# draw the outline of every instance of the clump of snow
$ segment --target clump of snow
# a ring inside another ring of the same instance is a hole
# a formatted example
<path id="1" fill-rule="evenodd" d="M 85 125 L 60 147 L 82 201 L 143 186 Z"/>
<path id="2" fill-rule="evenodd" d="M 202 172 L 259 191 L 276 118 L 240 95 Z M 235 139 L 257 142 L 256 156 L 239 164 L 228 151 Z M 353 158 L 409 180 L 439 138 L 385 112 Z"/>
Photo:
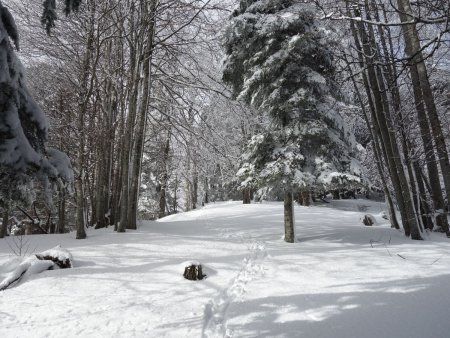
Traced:
<path id="1" fill-rule="evenodd" d="M 59 177 L 61 177 L 64 181 L 69 182 L 74 182 L 74 173 L 72 167 L 71 162 L 68 156 L 64 153 L 56 149 L 52 148 L 47 148 L 48 159 L 51 165 L 55 168 L 57 172 Z"/>
<path id="2" fill-rule="evenodd" d="M 199 261 L 193 260 L 187 260 L 189 261 L 184 261 L 184 262 L 180 264 L 180 268 L 184 269 L 185 267 L 195 265 L 195 266 L 202 265 Z"/>

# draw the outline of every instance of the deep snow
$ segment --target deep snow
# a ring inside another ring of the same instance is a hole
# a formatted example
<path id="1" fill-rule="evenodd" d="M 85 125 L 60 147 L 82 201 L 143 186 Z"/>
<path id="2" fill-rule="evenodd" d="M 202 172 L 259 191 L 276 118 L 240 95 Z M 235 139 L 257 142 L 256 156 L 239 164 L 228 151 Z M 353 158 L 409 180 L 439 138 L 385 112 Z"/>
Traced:
<path id="1" fill-rule="evenodd" d="M 330 205 L 296 208 L 296 233 L 299 242 L 292 244 L 283 243 L 282 237 L 282 203 L 242 205 L 238 202 L 215 203 L 199 210 L 167 217 L 157 222 L 143 222 L 138 231 L 117 234 L 110 229 L 89 231 L 87 240 L 74 240 L 74 234 L 30 236 L 31 247 L 38 253 L 59 244 L 71 251 L 74 258 L 74 269 L 46 271 L 27 277 L 16 286 L 0 293 L 0 337 L 267 337 L 348 338 L 413 337 L 448 338 L 450 334 L 448 311 L 450 304 L 450 241 L 439 234 L 430 234 L 424 242 L 412 242 L 390 227 L 377 215 L 377 226 L 364 227 L 359 219 L 367 212 L 378 215 L 383 210 L 383 204 L 358 200 L 354 201 L 338 201 Z M 1 280 L 20 263 L 21 259 L 13 256 L 7 243 L 0 239 L 0 276 Z M 198 261 L 204 264 L 208 279 L 195 282 L 184 280 L 182 276 L 185 261 Z"/>

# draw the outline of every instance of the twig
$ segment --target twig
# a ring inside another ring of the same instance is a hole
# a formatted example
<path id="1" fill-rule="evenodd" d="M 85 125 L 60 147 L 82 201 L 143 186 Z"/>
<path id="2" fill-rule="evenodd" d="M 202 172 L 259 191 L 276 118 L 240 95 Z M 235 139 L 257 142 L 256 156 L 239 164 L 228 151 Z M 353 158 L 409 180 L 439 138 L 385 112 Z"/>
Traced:
<path id="1" fill-rule="evenodd" d="M 432 265 L 439 261 L 443 256 L 444 255 L 440 255 L 442 256 L 433 261 L 430 265 Z"/>

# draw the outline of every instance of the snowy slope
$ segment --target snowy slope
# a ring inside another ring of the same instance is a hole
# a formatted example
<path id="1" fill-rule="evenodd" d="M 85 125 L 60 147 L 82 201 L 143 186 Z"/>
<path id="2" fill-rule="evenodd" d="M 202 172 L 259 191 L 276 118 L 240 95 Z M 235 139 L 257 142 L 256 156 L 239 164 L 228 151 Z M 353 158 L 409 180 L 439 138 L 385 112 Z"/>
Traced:
<path id="1" fill-rule="evenodd" d="M 37 253 L 61 244 L 73 254 L 75 267 L 71 269 L 48 271 L 29 277 L 13 288 L 0 293 L 0 337 L 315 337 L 346 338 L 413 337 L 448 338 L 449 334 L 448 310 L 450 306 L 450 241 L 435 233 L 422 242 L 411 242 L 377 218 L 378 225 L 364 228 L 360 220 L 367 206 L 374 215 L 382 211 L 382 204 L 359 200 L 337 202 L 334 206 L 296 207 L 297 244 L 287 244 L 282 241 L 282 203 L 243 205 L 238 202 L 212 204 L 200 210 L 171 216 L 157 222 L 144 222 L 138 231 L 116 234 L 111 229 L 90 231 L 88 240 L 76 241 L 73 234 L 45 236 L 30 236 L 32 247 Z M 209 277 L 203 281 L 193 282 L 182 279 L 183 261 L 196 260 L 203 264 Z M 0 278 L 4 277 L 20 260 L 11 256 L 6 240 L 0 240 Z"/>

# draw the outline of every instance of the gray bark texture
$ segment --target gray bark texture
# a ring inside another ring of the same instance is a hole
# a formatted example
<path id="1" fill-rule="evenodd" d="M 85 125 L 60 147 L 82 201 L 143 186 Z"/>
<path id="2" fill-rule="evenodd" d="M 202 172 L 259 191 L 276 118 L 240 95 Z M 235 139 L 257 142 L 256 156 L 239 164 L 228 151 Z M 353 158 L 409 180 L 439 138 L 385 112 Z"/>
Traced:
<path id="1" fill-rule="evenodd" d="M 293 212 L 294 210 L 293 195 L 291 190 L 285 192 L 284 197 L 284 216 L 285 238 L 285 242 L 292 243 L 296 242 L 295 241 L 294 220 L 294 216 Z"/>

